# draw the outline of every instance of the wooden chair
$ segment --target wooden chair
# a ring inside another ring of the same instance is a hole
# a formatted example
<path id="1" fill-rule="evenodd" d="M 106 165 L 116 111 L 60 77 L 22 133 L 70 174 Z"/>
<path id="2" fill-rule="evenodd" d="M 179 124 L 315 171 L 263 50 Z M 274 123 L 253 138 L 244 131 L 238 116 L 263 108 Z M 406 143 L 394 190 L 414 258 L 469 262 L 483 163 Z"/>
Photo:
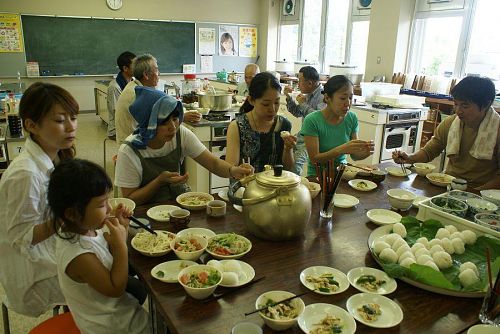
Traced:
<path id="1" fill-rule="evenodd" d="M 451 90 L 453 89 L 457 82 L 457 79 L 455 78 L 453 78 L 450 82 L 449 88 L 447 93 L 450 94 Z"/>
<path id="2" fill-rule="evenodd" d="M 391 80 L 391 83 L 400 84 L 404 85 L 406 79 L 406 75 L 404 73 L 398 72 L 399 73 L 394 73 Z"/>
<path id="3" fill-rule="evenodd" d="M 44 321 L 30 331 L 29 334 L 81 334 L 72 316 L 71 312 L 67 312 L 62 314 L 58 315 Z"/>

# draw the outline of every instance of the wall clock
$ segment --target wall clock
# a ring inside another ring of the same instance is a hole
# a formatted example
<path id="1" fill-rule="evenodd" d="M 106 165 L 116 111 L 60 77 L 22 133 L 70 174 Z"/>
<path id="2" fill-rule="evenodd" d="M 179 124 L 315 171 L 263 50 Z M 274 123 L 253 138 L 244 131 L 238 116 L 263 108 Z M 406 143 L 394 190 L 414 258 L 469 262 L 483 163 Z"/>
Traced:
<path id="1" fill-rule="evenodd" d="M 123 1 L 121 0 L 106 0 L 106 3 L 109 8 L 113 10 L 117 10 L 121 8 L 123 4 Z"/>

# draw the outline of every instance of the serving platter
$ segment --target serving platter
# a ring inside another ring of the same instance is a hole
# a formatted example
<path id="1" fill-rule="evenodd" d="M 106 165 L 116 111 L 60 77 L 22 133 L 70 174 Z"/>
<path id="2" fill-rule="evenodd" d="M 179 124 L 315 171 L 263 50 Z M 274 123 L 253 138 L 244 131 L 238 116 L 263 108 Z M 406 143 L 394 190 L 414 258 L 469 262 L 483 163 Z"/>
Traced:
<path id="1" fill-rule="evenodd" d="M 400 277 L 399 279 L 411 285 L 421 289 L 435 293 L 451 296 L 460 297 L 475 298 L 484 297 L 485 292 L 469 292 L 453 290 L 432 286 L 427 284 L 416 281 L 406 277 Z M 376 262 L 380 265 L 382 265 L 375 253 L 372 247 L 373 243 L 378 238 L 391 233 L 392 229 L 392 225 L 385 225 L 377 228 L 370 233 L 368 240 L 368 246 L 371 253 Z"/>

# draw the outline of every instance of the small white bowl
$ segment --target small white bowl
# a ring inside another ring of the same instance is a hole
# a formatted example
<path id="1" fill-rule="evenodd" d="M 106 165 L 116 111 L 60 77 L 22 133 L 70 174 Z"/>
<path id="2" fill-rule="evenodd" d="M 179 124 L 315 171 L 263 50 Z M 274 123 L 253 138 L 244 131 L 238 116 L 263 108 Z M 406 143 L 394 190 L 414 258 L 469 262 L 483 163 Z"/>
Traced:
<path id="1" fill-rule="evenodd" d="M 245 237 L 237 234 L 231 233 L 225 233 L 223 234 L 219 234 L 212 237 L 208 240 L 208 245 L 206 250 L 213 258 L 221 260 L 230 259 L 238 259 L 242 257 L 250 251 L 252 247 L 251 241 Z M 237 240 L 238 239 L 242 241 L 248 245 L 247 249 L 240 253 L 234 254 L 228 254 L 226 255 L 218 253 L 211 249 L 210 245 L 216 246 L 216 245 L 220 246 L 219 240 L 224 240 L 225 239 L 224 243 L 226 243 L 228 239 L 233 239 L 233 234 Z"/>
<path id="2" fill-rule="evenodd" d="M 494 213 L 497 209 L 498 211 L 498 206 L 495 204 L 491 202 L 481 198 L 470 198 L 466 200 L 466 202 L 469 208 L 471 215 L 475 215 L 479 213 Z"/>
<path id="3" fill-rule="evenodd" d="M 111 198 L 110 200 L 109 198 L 109 203 L 113 211 L 117 208 L 119 204 L 122 204 L 130 210 L 134 210 L 136 206 L 136 203 L 132 200 L 128 198 Z"/>
<path id="4" fill-rule="evenodd" d="M 482 197 L 487 200 L 491 202 L 497 204 L 495 205 L 500 206 L 500 190 L 496 189 L 490 189 L 488 190 L 484 190 L 480 191 Z"/>
<path id="5" fill-rule="evenodd" d="M 213 267 L 206 265 L 194 265 L 185 268 L 181 270 L 178 276 L 178 281 L 182 286 L 185 290 L 188 295 L 195 299 L 201 300 L 206 298 L 210 296 L 215 290 L 222 280 L 222 272 Z M 193 287 L 188 285 L 189 276 L 194 275 L 199 275 L 200 273 L 204 273 L 208 274 L 210 273 L 217 274 L 219 279 L 214 283 L 208 286 L 204 287 Z"/>
<path id="6" fill-rule="evenodd" d="M 495 231 L 500 232 L 500 215 L 496 214 L 480 213 L 474 216 L 474 219 L 476 223 L 483 226 L 491 229 Z"/>
<path id="7" fill-rule="evenodd" d="M 262 318 L 267 326 L 276 331 L 282 331 L 287 329 L 291 327 L 296 323 L 299 316 L 301 315 L 305 308 L 305 305 L 301 298 L 295 298 L 290 301 L 290 305 L 294 307 L 297 311 L 296 317 L 292 319 L 272 319 L 264 315 L 263 312 L 259 312 L 259 314 Z M 256 309 L 259 309 L 265 306 L 267 301 L 270 299 L 274 302 L 278 302 L 285 299 L 295 296 L 293 293 L 285 291 L 269 291 L 260 295 L 257 299 L 255 305 Z"/>
<path id="8" fill-rule="evenodd" d="M 409 209 L 412 205 L 414 200 L 415 200 L 416 196 L 415 194 L 407 190 L 403 189 L 388 189 L 387 194 L 392 208 L 405 211 Z"/>
<path id="9" fill-rule="evenodd" d="M 430 181 L 431 184 L 442 187 L 446 187 L 451 184 L 451 181 L 455 178 L 452 176 L 447 174 L 441 173 L 433 173 L 426 174 L 426 178 Z"/>
<path id="10" fill-rule="evenodd" d="M 434 171 L 436 167 L 435 165 L 428 163 L 414 163 L 414 167 L 417 174 L 421 176 L 425 176 L 430 173 Z"/>
<path id="11" fill-rule="evenodd" d="M 349 181 L 355 178 L 359 171 L 359 169 L 354 167 L 348 166 L 347 166 L 344 171 L 341 179 Z"/>
<path id="12" fill-rule="evenodd" d="M 184 208 L 190 210 L 197 210 L 206 209 L 206 204 L 209 202 L 214 200 L 213 196 L 207 193 L 199 192 L 187 192 L 177 196 L 176 199 L 177 203 Z M 195 203 L 195 204 L 188 202 L 188 198 L 196 198 L 200 200 L 199 203 Z"/>
<path id="13" fill-rule="evenodd" d="M 155 238 L 158 236 L 155 236 L 149 232 L 145 231 L 137 233 L 131 241 L 131 246 L 136 250 L 143 255 L 151 257 L 159 257 L 165 255 L 171 251 L 170 244 L 171 240 L 175 239 L 176 235 L 170 232 L 161 230 L 154 230 L 159 235 L 166 235 L 168 242 L 164 243 L 162 248 L 157 250 L 149 250 L 142 248 L 140 242 L 139 242 L 141 238 Z"/>
<path id="14" fill-rule="evenodd" d="M 401 215 L 393 211 L 385 209 L 370 209 L 366 214 L 370 221 L 380 226 L 387 225 L 391 225 L 397 223 L 402 219 Z"/>
<path id="15" fill-rule="evenodd" d="M 311 199 L 314 199 L 318 195 L 321 190 L 321 186 L 318 183 L 314 182 L 309 182 L 309 183 L 307 186 L 307 187 L 309 190 L 311 197 Z"/>
<path id="16" fill-rule="evenodd" d="M 170 246 L 174 251 L 177 257 L 182 260 L 196 261 L 206 249 L 208 243 L 207 239 L 201 236 L 195 235 L 189 235 L 185 236 L 178 236 L 173 240 L 171 242 Z M 197 250 L 193 251 L 184 251 L 176 249 L 176 244 L 179 249 L 179 244 L 184 242 L 188 242 L 192 244 L 197 244 L 201 247 Z"/>

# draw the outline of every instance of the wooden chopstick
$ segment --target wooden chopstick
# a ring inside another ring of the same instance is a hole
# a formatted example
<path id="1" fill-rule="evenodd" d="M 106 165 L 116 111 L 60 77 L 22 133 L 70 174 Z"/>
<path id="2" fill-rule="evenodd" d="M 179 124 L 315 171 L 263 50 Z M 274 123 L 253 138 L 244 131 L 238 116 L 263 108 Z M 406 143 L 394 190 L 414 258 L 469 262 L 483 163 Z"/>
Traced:
<path id="1" fill-rule="evenodd" d="M 246 316 L 259 312 L 263 311 L 269 308 L 269 307 L 273 307 L 277 305 L 294 299 L 310 293 L 315 291 L 317 290 L 309 290 L 309 291 L 293 296 L 280 301 L 270 305 L 268 305 L 259 309 L 255 310 L 251 312 L 245 313 L 245 317 Z"/>
<path id="2" fill-rule="evenodd" d="M 374 170 L 372 169 L 366 168 L 354 165 L 350 163 L 346 163 L 345 165 L 356 168 L 366 171 L 371 172 Z"/>
<path id="3" fill-rule="evenodd" d="M 147 231 L 155 235 L 157 235 L 157 233 L 148 226 L 144 224 L 139 220 L 133 216 L 130 216 L 129 219 L 133 221 L 137 224 L 143 228 Z"/>
<path id="4" fill-rule="evenodd" d="M 241 289 L 248 287 L 266 278 L 263 276 L 261 277 L 253 280 L 243 285 L 233 288 L 227 288 L 231 290 L 227 290 L 217 295 L 213 295 L 209 298 L 208 298 L 202 301 L 205 303 L 207 303 L 212 301 L 217 300 L 227 295 L 235 292 L 240 290 Z"/>

